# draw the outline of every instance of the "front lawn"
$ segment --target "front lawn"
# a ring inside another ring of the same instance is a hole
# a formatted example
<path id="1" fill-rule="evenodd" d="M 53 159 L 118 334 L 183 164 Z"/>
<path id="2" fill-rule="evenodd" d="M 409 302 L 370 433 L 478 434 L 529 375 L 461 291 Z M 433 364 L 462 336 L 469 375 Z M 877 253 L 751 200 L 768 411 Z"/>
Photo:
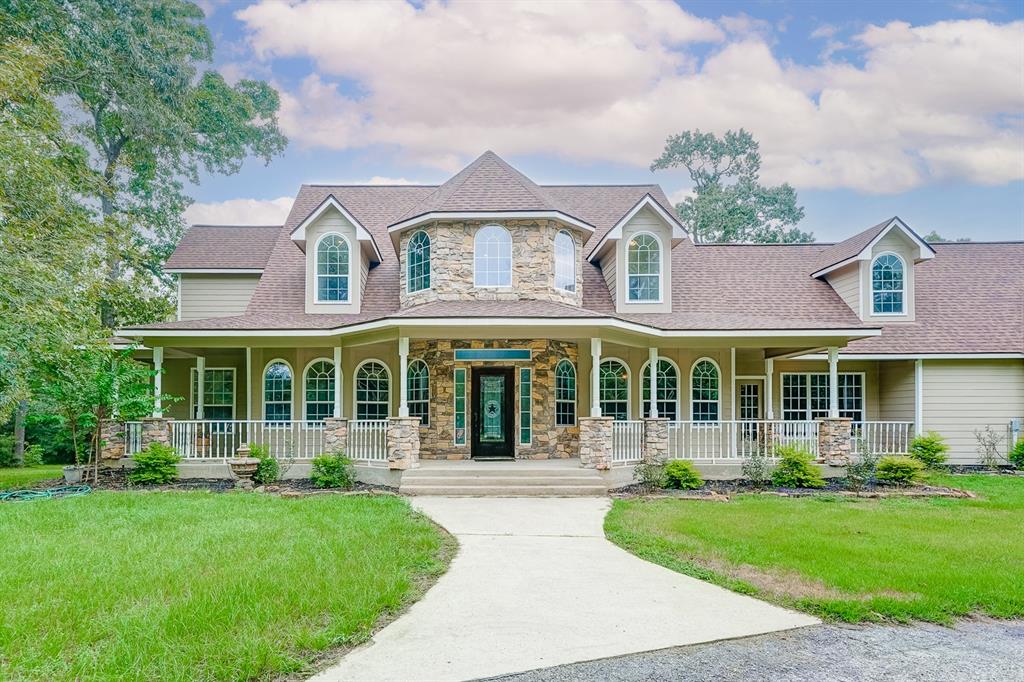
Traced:
<path id="1" fill-rule="evenodd" d="M 883 619 L 945 622 L 975 612 L 1007 618 L 1024 616 L 1024 478 L 977 476 L 933 477 L 933 483 L 973 490 L 979 499 L 854 499 L 835 497 L 785 498 L 763 495 L 740 495 L 728 503 L 657 499 L 617 500 L 605 522 L 606 535 L 615 543 L 640 556 L 669 568 L 828 618 L 853 622 Z"/>
<path id="2" fill-rule="evenodd" d="M 63 479 L 63 465 L 42 465 L 30 467 L 6 468 L 0 468 L 0 490 L 14 489 L 31 485 L 43 480 L 54 479 Z"/>
<path id="3" fill-rule="evenodd" d="M 96 492 L 82 497 L 1 504 L 0 522 L 0 679 L 97 680 L 143 679 L 242 680 L 307 669 L 318 652 L 364 640 L 383 614 L 397 612 L 444 570 L 453 542 L 400 498 L 325 495 L 292 500 L 258 494 Z"/>

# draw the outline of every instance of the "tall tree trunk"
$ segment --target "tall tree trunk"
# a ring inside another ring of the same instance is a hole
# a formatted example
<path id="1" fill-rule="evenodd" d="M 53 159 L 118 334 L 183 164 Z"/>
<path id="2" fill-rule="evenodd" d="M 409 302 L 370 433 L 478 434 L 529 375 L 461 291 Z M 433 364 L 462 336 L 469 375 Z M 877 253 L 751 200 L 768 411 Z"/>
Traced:
<path id="1" fill-rule="evenodd" d="M 14 466 L 22 466 L 24 463 L 25 439 L 25 422 L 28 409 L 28 402 L 23 400 L 18 403 L 15 415 L 15 421 L 14 432 L 15 440 L 13 454 L 14 462 Z"/>
<path id="2" fill-rule="evenodd" d="M 105 187 L 101 198 L 101 206 L 102 218 L 107 228 L 106 280 L 108 293 L 113 290 L 121 275 L 121 260 L 120 251 L 116 242 L 116 232 L 110 223 L 115 210 L 111 196 L 113 191 L 113 183 L 119 151 L 112 156 L 108 154 L 107 163 L 103 173 Z M 100 312 L 101 322 L 104 327 L 111 330 L 115 328 L 117 322 L 112 304 L 106 297 L 101 297 Z"/>

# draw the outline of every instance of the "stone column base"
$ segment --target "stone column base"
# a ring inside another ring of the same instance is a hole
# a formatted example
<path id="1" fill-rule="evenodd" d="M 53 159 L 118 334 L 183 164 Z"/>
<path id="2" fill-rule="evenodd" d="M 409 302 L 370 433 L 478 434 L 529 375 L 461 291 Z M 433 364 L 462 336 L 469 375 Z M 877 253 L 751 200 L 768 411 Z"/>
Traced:
<path id="1" fill-rule="evenodd" d="M 852 419 L 845 417 L 827 417 L 818 419 L 819 426 L 818 439 L 818 445 L 819 459 L 829 466 L 843 467 L 849 465 L 852 447 Z"/>
<path id="2" fill-rule="evenodd" d="M 108 420 L 102 420 L 99 425 L 100 455 L 100 459 L 107 462 L 120 459 L 125 456 L 125 426 L 123 421 L 110 419 Z"/>
<path id="3" fill-rule="evenodd" d="M 348 420 L 345 418 L 339 418 L 329 417 L 324 420 L 324 452 L 330 454 L 341 452 L 347 453 L 348 447 Z"/>
<path id="4" fill-rule="evenodd" d="M 387 448 L 389 468 L 393 470 L 404 470 L 419 467 L 419 431 L 420 417 L 391 417 L 389 421 L 387 433 Z"/>
<path id="5" fill-rule="evenodd" d="M 644 461 L 649 464 L 663 464 L 669 459 L 669 441 L 668 428 L 669 418 L 644 418 L 643 451 Z"/>
<path id="6" fill-rule="evenodd" d="M 150 443 L 158 443 L 171 446 L 171 424 L 174 420 L 170 418 L 146 418 L 142 420 L 141 441 L 140 445 L 142 449 L 146 449 Z"/>
<path id="7" fill-rule="evenodd" d="M 579 452 L 582 467 L 603 470 L 611 469 L 612 453 L 612 424 L 614 420 L 612 417 L 581 417 L 578 419 L 579 425 Z"/>

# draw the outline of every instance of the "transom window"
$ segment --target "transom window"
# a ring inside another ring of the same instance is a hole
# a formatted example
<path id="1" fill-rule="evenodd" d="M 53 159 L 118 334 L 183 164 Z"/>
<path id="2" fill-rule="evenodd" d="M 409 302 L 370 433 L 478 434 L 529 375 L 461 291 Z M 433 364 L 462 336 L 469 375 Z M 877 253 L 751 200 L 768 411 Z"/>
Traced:
<path id="1" fill-rule="evenodd" d="M 407 249 L 407 292 L 414 292 L 430 288 L 430 238 L 424 231 L 418 231 L 409 241 Z"/>
<path id="2" fill-rule="evenodd" d="M 357 420 L 378 420 L 387 419 L 389 415 L 389 389 L 390 377 L 386 366 L 379 361 L 371 360 L 360 365 L 356 372 L 355 381 L 355 411 Z"/>
<path id="3" fill-rule="evenodd" d="M 482 228 L 477 232 L 474 243 L 474 286 L 507 287 L 511 286 L 511 270 L 512 248 L 511 236 L 506 229 L 498 225 L 489 225 Z"/>
<path id="4" fill-rule="evenodd" d="M 641 233 L 634 236 L 629 242 L 627 248 L 628 300 L 634 302 L 656 302 L 661 300 L 660 280 L 661 276 L 661 266 L 660 245 L 658 241 L 652 234 Z"/>
<path id="5" fill-rule="evenodd" d="M 697 360 L 691 371 L 691 398 L 692 420 L 714 422 L 719 420 L 720 410 L 719 402 L 720 392 L 720 375 L 717 365 L 709 359 Z"/>
<path id="6" fill-rule="evenodd" d="M 576 262 L 575 243 L 572 236 L 567 232 L 563 230 L 556 233 L 554 246 L 555 256 L 555 288 L 574 293 L 576 289 Z"/>
<path id="7" fill-rule="evenodd" d="M 830 382 L 828 373 L 782 373 L 782 383 L 783 419 L 796 421 L 811 420 L 827 417 L 829 413 L 829 390 Z M 838 376 L 839 416 L 851 418 L 856 423 L 862 422 L 864 418 L 864 375 L 859 373 L 840 373 Z"/>
<path id="8" fill-rule="evenodd" d="M 335 380 L 334 375 L 334 362 L 326 360 L 318 360 L 307 368 L 304 382 L 305 396 L 305 419 L 311 421 L 319 421 L 334 415 Z"/>
<path id="9" fill-rule="evenodd" d="M 426 363 L 422 360 L 414 360 L 407 366 L 407 404 L 410 417 L 420 417 L 421 426 L 429 426 L 429 373 Z"/>
<path id="10" fill-rule="evenodd" d="M 664 418 L 668 418 L 674 421 L 678 419 L 678 372 L 674 364 L 667 359 L 659 358 L 656 379 L 656 396 L 658 416 Z M 650 416 L 650 361 L 643 368 L 641 391 L 643 404 L 642 413 L 645 418 Z"/>
<path id="11" fill-rule="evenodd" d="M 209 420 L 230 420 L 234 418 L 235 389 L 234 388 L 235 372 L 234 368 L 206 368 L 204 374 L 203 402 L 204 406 L 203 418 Z M 198 419 L 198 371 L 194 366 L 191 370 L 191 414 L 193 419 Z"/>
<path id="12" fill-rule="evenodd" d="M 629 372 L 625 365 L 618 360 L 610 359 L 602 362 L 599 367 L 599 402 L 602 415 L 606 417 L 610 416 L 618 420 L 628 420 L 629 382 Z"/>
<path id="13" fill-rule="evenodd" d="M 563 359 L 557 365 L 555 371 L 555 400 L 556 426 L 573 426 L 576 422 L 576 374 L 574 366 L 569 360 Z"/>
<path id="14" fill-rule="evenodd" d="M 902 314 L 904 310 L 904 264 L 901 258 L 894 254 L 882 254 L 875 259 L 872 264 L 872 296 L 873 314 Z"/>
<path id="15" fill-rule="evenodd" d="M 293 375 L 290 366 L 282 361 L 273 361 L 266 368 L 264 374 L 264 419 L 268 421 L 290 421 L 292 417 L 292 391 Z"/>
<path id="16" fill-rule="evenodd" d="M 340 234 L 328 234 L 320 239 L 316 248 L 316 301 L 321 302 L 347 302 L 349 298 L 349 244 Z"/>

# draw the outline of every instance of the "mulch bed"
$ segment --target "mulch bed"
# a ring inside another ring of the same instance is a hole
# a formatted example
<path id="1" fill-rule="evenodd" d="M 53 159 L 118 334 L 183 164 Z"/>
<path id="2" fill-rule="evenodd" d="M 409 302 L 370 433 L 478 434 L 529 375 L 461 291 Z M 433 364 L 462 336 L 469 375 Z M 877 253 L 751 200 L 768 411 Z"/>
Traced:
<path id="1" fill-rule="evenodd" d="M 765 487 L 759 488 L 745 480 L 719 481 L 707 481 L 701 488 L 693 490 L 681 490 L 663 489 L 648 491 L 638 484 L 634 484 L 613 490 L 610 494 L 615 498 L 626 499 L 642 497 L 651 499 L 658 498 L 690 499 L 694 500 L 727 502 L 734 496 L 740 494 L 757 494 L 781 497 L 795 497 L 834 496 L 864 498 L 889 498 L 900 497 L 919 498 L 923 497 L 962 498 L 976 498 L 975 494 L 969 491 L 943 486 L 920 485 L 903 488 L 899 487 L 875 485 L 867 486 L 859 490 L 852 490 L 843 480 L 831 479 L 825 487 L 816 489 L 802 488 L 785 488 Z"/>

